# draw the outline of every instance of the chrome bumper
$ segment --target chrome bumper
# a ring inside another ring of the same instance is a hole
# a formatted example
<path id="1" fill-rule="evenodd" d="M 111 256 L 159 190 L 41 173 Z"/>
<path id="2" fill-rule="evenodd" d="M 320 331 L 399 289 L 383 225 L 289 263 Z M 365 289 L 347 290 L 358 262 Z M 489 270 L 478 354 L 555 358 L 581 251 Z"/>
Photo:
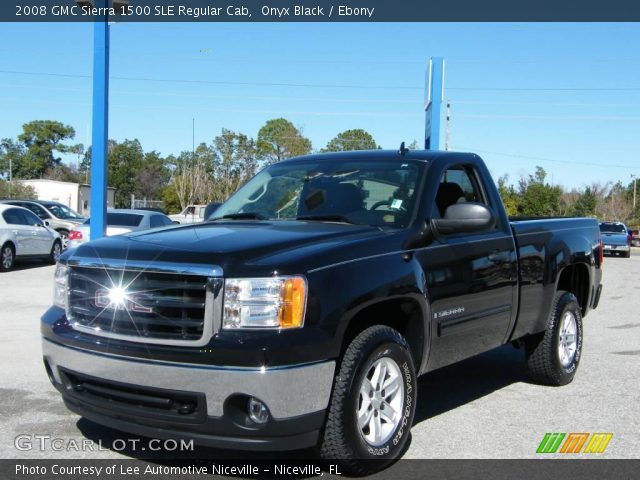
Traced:
<path id="1" fill-rule="evenodd" d="M 274 419 L 284 419 L 327 409 L 333 381 L 335 362 L 329 361 L 306 365 L 256 369 L 161 362 L 106 354 L 68 347 L 43 339 L 43 355 L 50 365 L 55 381 L 60 384 L 64 383 L 59 372 L 60 367 L 79 373 L 103 379 L 145 387 L 162 388 L 204 394 L 206 398 L 207 414 L 212 417 L 222 417 L 224 400 L 237 393 L 256 397 L 267 405 Z"/>
<path id="2" fill-rule="evenodd" d="M 618 251 L 622 251 L 627 252 L 631 249 L 629 245 L 609 245 L 605 244 L 604 243 L 603 248 L 605 252 Z"/>

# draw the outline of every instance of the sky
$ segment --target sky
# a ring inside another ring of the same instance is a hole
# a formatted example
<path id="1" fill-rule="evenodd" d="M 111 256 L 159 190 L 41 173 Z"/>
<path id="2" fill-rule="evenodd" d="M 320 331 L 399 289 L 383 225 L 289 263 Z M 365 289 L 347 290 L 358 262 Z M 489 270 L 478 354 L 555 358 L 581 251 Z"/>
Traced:
<path id="1" fill-rule="evenodd" d="M 119 23 L 111 26 L 111 61 L 109 137 L 118 140 L 139 138 L 145 151 L 156 150 L 165 155 L 191 149 L 193 121 L 196 143 L 209 142 L 225 128 L 255 136 L 268 119 L 287 117 L 311 139 L 314 149 L 320 149 L 339 132 L 354 128 L 366 129 L 383 148 L 397 149 L 402 141 L 424 143 L 425 69 L 430 56 L 444 56 L 446 63 L 445 98 L 451 102 L 450 150 L 475 152 L 485 159 L 494 177 L 507 174 L 512 182 L 542 166 L 548 173 L 548 181 L 569 188 L 582 188 L 595 182 L 631 182 L 631 174 L 640 175 L 640 24 L 443 23 Z M 18 136 L 24 123 L 34 120 L 57 120 L 76 128 L 76 142 L 90 144 L 93 28 L 91 23 L 3 23 L 0 29 L 0 138 Z"/>

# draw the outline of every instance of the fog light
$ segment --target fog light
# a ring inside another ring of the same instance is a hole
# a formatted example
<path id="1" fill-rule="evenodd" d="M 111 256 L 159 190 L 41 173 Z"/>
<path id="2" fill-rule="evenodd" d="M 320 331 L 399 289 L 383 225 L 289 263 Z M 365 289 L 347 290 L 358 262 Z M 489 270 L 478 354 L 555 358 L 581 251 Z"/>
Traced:
<path id="1" fill-rule="evenodd" d="M 262 402 L 254 397 L 250 397 L 248 401 L 248 407 L 249 417 L 251 421 L 257 424 L 265 424 L 269 419 L 270 414 L 266 405 Z"/>

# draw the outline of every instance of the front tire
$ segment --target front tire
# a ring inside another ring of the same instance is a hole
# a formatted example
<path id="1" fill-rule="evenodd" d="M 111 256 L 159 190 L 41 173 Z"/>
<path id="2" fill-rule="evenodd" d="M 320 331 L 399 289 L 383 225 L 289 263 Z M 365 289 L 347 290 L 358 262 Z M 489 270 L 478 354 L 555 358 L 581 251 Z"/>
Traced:
<path id="1" fill-rule="evenodd" d="M 61 229 L 57 231 L 60 236 L 61 244 L 63 250 L 67 249 L 68 243 L 69 231 L 64 229 Z"/>
<path id="2" fill-rule="evenodd" d="M 12 269 L 15 261 L 15 251 L 13 246 L 9 243 L 5 243 L 0 251 L 0 271 L 8 271 Z"/>
<path id="3" fill-rule="evenodd" d="M 416 406 L 417 383 L 414 364 L 407 342 L 401 334 L 390 327 L 378 325 L 364 330 L 351 342 L 344 355 L 335 382 L 324 432 L 320 447 L 321 457 L 339 464 L 344 471 L 351 474 L 362 475 L 385 468 L 402 454 L 410 433 Z"/>
<path id="4" fill-rule="evenodd" d="M 582 312 L 577 299 L 573 293 L 562 291 L 558 291 L 555 296 L 551 313 L 549 317 L 546 330 L 542 333 L 529 337 L 526 341 L 526 358 L 528 370 L 531 377 L 535 382 L 548 385 L 557 386 L 566 385 L 573 380 L 580 361 L 583 339 Z"/>

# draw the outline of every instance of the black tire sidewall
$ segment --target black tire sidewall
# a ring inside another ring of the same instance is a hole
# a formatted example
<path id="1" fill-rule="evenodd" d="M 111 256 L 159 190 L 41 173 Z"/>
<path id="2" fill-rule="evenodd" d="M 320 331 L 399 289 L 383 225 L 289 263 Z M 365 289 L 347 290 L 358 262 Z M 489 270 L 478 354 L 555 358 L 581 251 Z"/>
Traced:
<path id="1" fill-rule="evenodd" d="M 4 271 L 8 271 L 12 269 L 15 263 L 15 249 L 11 246 L 12 245 L 8 243 L 3 245 L 2 246 L 0 252 L 0 270 Z M 10 248 L 12 253 L 12 261 L 10 266 L 6 268 L 4 266 L 4 253 L 6 248 Z"/>
<path id="2" fill-rule="evenodd" d="M 582 314 L 576 297 L 572 293 L 565 292 L 558 300 L 556 305 L 553 328 L 552 332 L 553 336 L 552 348 L 554 353 L 553 358 L 555 365 L 557 371 L 564 380 L 569 381 L 573 378 L 578 368 L 581 356 L 583 340 Z M 560 360 L 558 350 L 560 339 L 559 333 L 564 315 L 568 310 L 574 315 L 576 323 L 577 345 L 574 357 L 568 367 L 564 367 Z"/>
<path id="3" fill-rule="evenodd" d="M 365 460 L 391 461 L 401 454 L 408 439 L 415 412 L 417 397 L 417 385 L 415 371 L 412 358 L 408 351 L 397 343 L 385 343 L 374 347 L 369 355 L 359 364 L 346 400 L 344 416 L 345 424 L 345 434 L 349 443 L 353 446 L 356 457 Z M 360 433 L 357 420 L 357 410 L 359 398 L 359 387 L 363 378 L 375 362 L 384 356 L 393 360 L 400 370 L 403 381 L 404 391 L 404 401 L 402 407 L 402 419 L 394 433 L 386 443 L 377 447 L 373 447 L 366 442 Z"/>

